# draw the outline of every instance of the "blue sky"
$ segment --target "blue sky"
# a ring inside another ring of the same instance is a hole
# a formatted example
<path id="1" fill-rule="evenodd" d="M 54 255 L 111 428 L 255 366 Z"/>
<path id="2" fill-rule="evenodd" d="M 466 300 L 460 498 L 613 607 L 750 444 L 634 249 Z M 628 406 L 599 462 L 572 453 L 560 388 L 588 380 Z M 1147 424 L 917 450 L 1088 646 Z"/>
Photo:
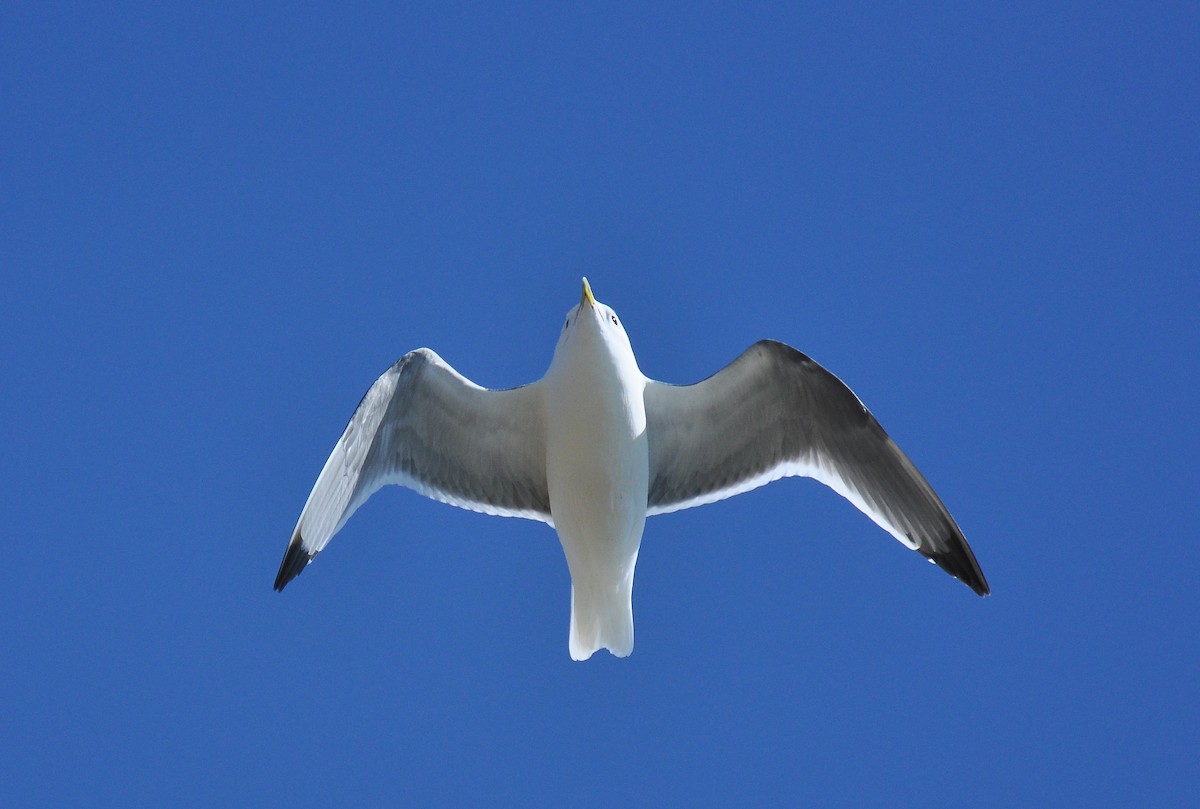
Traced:
<path id="1" fill-rule="evenodd" d="M 766 804 L 869 805 L 1183 805 L 1199 775 L 1196 484 L 1200 275 L 1200 15 L 1186 3 L 837 4 L 831 7 L 596 4 L 121 4 L 8 4 L 0 12 L 0 366 L 3 661 L 0 802 L 6 805 Z M 427 344 L 480 385 L 508 388 L 540 377 L 583 275 L 624 320 L 644 373 L 674 383 L 700 380 L 763 336 L 790 342 L 847 381 L 934 484 L 969 538 L 995 594 L 983 600 L 892 540 L 838 496 L 809 480 L 787 480 L 730 501 L 649 520 L 637 573 L 635 654 L 573 663 L 567 653 L 569 575 L 555 535 L 543 524 L 464 513 L 397 488 L 379 493 L 283 595 L 270 586 L 308 489 L 363 391 L 400 354 Z"/>

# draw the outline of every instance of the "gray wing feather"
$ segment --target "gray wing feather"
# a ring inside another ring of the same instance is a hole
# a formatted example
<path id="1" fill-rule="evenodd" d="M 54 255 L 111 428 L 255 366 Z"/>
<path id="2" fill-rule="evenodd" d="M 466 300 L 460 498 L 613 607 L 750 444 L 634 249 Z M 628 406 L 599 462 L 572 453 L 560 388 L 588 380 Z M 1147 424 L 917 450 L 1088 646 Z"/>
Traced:
<path id="1" fill-rule="evenodd" d="M 336 534 L 359 506 L 385 484 L 400 484 L 441 502 L 489 514 L 522 517 L 551 522 L 546 474 L 544 434 L 540 392 L 536 384 L 508 390 L 486 390 L 464 378 L 430 349 L 417 349 L 396 362 L 367 391 L 322 470 L 303 509 L 274 585 L 280 591 Z"/>
<path id="2" fill-rule="evenodd" d="M 785 476 L 809 476 L 831 487 L 905 545 L 918 551 L 983 596 L 990 590 L 963 534 L 931 486 L 846 385 L 807 356 L 782 343 L 761 340 L 716 375 L 689 387 L 649 381 L 645 393 L 650 464 L 648 514 L 659 514 L 708 503 L 744 492 Z"/>

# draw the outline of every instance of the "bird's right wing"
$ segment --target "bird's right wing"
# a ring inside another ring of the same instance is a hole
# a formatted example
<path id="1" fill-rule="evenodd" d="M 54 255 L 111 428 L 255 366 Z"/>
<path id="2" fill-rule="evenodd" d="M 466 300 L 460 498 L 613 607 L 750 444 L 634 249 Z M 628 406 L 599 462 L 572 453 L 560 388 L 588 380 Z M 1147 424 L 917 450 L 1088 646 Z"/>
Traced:
<path id="1" fill-rule="evenodd" d="M 317 479 L 297 523 L 274 585 L 279 591 L 322 550 L 356 510 L 384 484 L 400 484 L 439 501 L 488 514 L 522 517 L 551 522 L 546 473 L 543 408 L 538 383 L 507 390 L 487 390 L 469 381 L 429 349 L 417 349 L 397 361 L 367 391 Z"/>

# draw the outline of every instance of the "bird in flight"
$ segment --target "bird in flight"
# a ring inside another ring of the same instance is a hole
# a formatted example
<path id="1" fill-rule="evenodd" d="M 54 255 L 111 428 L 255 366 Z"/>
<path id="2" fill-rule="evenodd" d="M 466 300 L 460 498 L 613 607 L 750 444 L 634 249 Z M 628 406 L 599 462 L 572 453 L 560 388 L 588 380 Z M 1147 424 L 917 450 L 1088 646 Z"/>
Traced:
<path id="1" fill-rule="evenodd" d="M 472 383 L 426 347 L 399 358 L 367 391 L 317 478 L 287 547 L 274 586 L 279 591 L 305 568 L 369 497 L 387 483 L 403 485 L 436 500 L 484 513 L 541 520 L 557 530 L 572 579 L 569 653 L 574 660 L 585 660 L 602 647 L 623 658 L 633 649 L 632 585 L 646 517 L 715 502 L 787 476 L 808 476 L 830 486 L 903 544 L 918 552 L 982 596 L 991 591 L 958 525 L 923 476 L 847 386 L 804 354 L 778 341 L 757 341 L 720 372 L 694 385 L 677 386 L 649 379 L 640 372 L 627 334 L 615 311 L 596 300 L 585 277 L 580 303 L 568 312 L 548 370 L 539 381 L 513 389 L 489 390 Z"/>

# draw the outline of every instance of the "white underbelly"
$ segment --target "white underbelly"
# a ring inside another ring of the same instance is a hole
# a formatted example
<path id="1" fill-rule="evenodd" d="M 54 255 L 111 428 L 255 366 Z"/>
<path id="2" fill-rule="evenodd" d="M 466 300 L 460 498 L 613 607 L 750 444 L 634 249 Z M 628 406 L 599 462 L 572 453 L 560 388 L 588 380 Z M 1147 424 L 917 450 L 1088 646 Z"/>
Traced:
<path id="1" fill-rule="evenodd" d="M 559 399 L 555 416 L 548 419 L 547 452 L 548 491 L 552 515 L 574 578 L 584 578 L 621 576 L 627 566 L 632 571 L 645 520 L 648 479 L 648 454 L 641 391 L 635 391 L 632 406 L 623 395 L 596 396 L 586 394 L 586 389 L 573 389 Z"/>

